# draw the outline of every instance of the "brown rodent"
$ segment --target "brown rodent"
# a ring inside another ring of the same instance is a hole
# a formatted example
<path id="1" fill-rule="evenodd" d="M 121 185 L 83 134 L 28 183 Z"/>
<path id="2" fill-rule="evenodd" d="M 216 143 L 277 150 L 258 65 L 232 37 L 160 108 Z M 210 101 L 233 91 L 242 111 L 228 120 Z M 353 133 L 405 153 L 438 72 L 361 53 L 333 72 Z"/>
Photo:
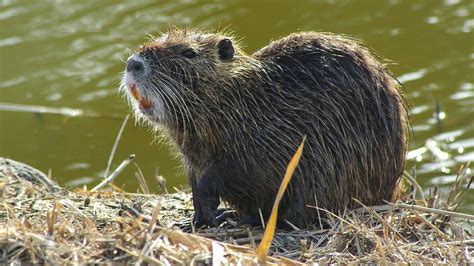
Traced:
<path id="1" fill-rule="evenodd" d="M 233 207 L 245 221 L 259 221 L 259 208 L 265 219 L 269 216 L 276 194 L 288 163 L 305 135 L 307 139 L 302 157 L 280 206 L 280 221 L 286 220 L 299 227 L 306 227 L 317 220 L 318 214 L 314 206 L 338 213 L 347 208 L 360 207 L 356 199 L 367 205 L 376 205 L 390 199 L 403 169 L 407 146 L 407 113 L 399 84 L 386 67 L 366 48 L 356 41 L 329 33 L 307 32 L 295 33 L 273 42 L 251 55 L 244 54 L 235 38 L 220 34 L 173 28 L 147 43 L 128 59 L 122 88 L 129 95 L 130 102 L 139 117 L 164 130 L 182 155 L 192 188 L 196 224 L 217 225 L 216 211 L 221 199 Z"/>

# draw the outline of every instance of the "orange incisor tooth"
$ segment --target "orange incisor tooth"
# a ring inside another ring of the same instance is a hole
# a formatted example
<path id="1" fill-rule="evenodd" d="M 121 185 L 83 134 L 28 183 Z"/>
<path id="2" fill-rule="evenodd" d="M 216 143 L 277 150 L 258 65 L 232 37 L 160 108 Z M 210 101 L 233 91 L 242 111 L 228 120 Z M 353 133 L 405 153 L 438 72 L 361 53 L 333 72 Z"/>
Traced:
<path id="1" fill-rule="evenodd" d="M 132 95 L 137 101 L 141 101 L 141 96 L 138 90 L 136 85 L 134 85 L 131 87 L 131 91 Z"/>
<path id="2" fill-rule="evenodd" d="M 140 105 L 144 108 L 148 108 L 151 107 L 151 102 L 148 100 L 144 99 L 140 101 Z"/>

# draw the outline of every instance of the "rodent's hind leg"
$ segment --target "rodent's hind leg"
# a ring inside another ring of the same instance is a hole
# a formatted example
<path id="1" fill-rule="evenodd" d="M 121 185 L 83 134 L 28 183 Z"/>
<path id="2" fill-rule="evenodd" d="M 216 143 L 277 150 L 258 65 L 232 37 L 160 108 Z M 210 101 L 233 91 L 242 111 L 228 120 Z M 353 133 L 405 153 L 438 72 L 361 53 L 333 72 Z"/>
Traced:
<path id="1" fill-rule="evenodd" d="M 206 225 L 213 227 L 217 227 L 219 224 L 216 218 L 217 210 L 220 202 L 218 182 L 217 183 L 215 178 L 208 174 L 206 174 L 198 180 L 193 178 L 191 183 L 193 195 L 193 202 L 195 213 L 193 219 L 193 223 L 195 227 L 200 227 Z"/>

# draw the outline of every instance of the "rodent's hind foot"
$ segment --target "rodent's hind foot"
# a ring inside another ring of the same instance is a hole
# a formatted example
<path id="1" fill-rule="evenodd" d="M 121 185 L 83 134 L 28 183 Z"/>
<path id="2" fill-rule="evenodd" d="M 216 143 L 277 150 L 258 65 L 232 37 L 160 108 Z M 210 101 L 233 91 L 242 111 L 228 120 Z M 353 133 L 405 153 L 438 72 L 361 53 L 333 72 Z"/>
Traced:
<path id="1" fill-rule="evenodd" d="M 239 227 L 245 225 L 249 225 L 253 227 L 260 227 L 265 228 L 268 222 L 268 218 L 264 218 L 262 222 L 262 220 L 260 216 L 244 216 L 239 219 L 235 227 Z M 278 219 L 277 222 L 277 228 L 281 229 L 290 230 L 295 230 L 289 226 L 285 220 L 282 220 Z"/>
<path id="2" fill-rule="evenodd" d="M 238 221 L 236 227 L 239 227 L 243 225 L 249 225 L 253 227 L 262 227 L 263 229 L 262 222 L 262 221 L 259 216 L 243 216 L 245 217 L 241 217 Z"/>
<path id="3" fill-rule="evenodd" d="M 229 220 L 229 219 L 235 221 L 238 219 L 238 215 L 236 211 L 231 209 L 224 208 L 220 208 L 217 212 L 217 216 L 216 219 L 219 225 Z"/>

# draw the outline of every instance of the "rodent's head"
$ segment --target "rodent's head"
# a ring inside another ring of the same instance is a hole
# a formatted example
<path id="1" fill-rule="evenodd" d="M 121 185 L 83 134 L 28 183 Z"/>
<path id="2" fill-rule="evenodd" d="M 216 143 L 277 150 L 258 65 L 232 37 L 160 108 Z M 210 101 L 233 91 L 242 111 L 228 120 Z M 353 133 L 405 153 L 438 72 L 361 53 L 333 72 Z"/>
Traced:
<path id="1" fill-rule="evenodd" d="M 147 119 L 160 124 L 169 124 L 172 119 L 178 120 L 177 115 L 185 116 L 190 101 L 203 100 L 206 95 L 216 94 L 211 90 L 220 82 L 232 75 L 232 65 L 237 63 L 240 57 L 244 56 L 231 37 L 227 37 L 220 34 L 213 34 L 174 28 L 142 45 L 138 51 L 129 57 L 126 68 L 121 88 L 128 94 L 131 103 L 138 115 L 144 115 Z"/>

